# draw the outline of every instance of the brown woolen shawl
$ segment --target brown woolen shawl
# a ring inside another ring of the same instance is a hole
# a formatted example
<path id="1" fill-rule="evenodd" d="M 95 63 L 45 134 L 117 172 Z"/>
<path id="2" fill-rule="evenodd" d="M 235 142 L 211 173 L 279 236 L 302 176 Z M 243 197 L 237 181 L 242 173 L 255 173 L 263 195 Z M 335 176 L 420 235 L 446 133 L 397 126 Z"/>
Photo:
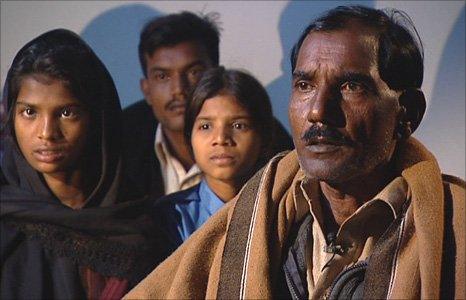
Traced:
<path id="1" fill-rule="evenodd" d="M 120 182 L 120 160 L 121 109 L 114 83 L 105 67 L 86 43 L 75 33 L 61 28 L 47 32 L 28 43 L 17 53 L 7 77 L 4 90 L 3 100 L 7 110 L 14 109 L 11 93 L 11 74 L 15 66 L 38 44 L 44 44 L 59 48 L 63 53 L 70 51 L 78 54 L 76 61 L 68 61 L 70 68 L 89 68 L 81 88 L 93 89 L 93 101 L 89 103 L 92 117 L 90 146 L 84 163 L 93 167 L 91 176 L 95 177 L 96 185 L 82 209 L 74 210 L 64 205 L 51 193 L 40 174 L 28 164 L 19 149 L 9 122 L 2 129 L 2 156 L 0 178 L 1 252 L 1 298 L 85 298 L 78 268 L 85 267 L 106 277 L 115 277 L 128 280 L 132 286 L 166 256 L 170 248 L 147 214 L 151 207 L 151 201 L 143 199 L 127 203 Z"/>
<path id="2" fill-rule="evenodd" d="M 264 169 L 249 180 L 240 193 L 213 216 L 167 259 L 126 295 L 124 299 L 198 299 L 202 298 L 237 299 L 268 299 L 273 298 L 283 257 L 287 251 L 286 247 L 290 228 L 302 218 L 302 206 L 308 206 L 307 202 L 294 197 L 304 175 L 299 166 L 296 150 L 285 156 L 279 155 L 270 161 Z M 405 142 L 400 144 L 394 156 L 396 168 L 409 185 L 411 204 L 405 216 L 407 220 L 402 241 L 398 244 L 390 238 L 390 234 L 381 239 L 369 262 L 364 297 L 368 299 L 406 299 L 419 298 L 434 299 L 465 298 L 465 262 L 464 258 L 465 244 L 465 181 L 442 175 L 435 159 L 425 147 L 412 137 Z M 397 234 L 397 226 L 389 226 L 387 232 Z M 389 295 L 389 283 L 394 285 Z"/>

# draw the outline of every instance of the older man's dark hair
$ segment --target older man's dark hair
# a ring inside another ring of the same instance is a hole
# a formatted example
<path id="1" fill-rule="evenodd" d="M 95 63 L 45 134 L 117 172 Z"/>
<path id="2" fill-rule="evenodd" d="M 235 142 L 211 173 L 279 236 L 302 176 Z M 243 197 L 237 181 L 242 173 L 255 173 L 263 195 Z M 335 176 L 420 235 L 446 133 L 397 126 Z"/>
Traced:
<path id="1" fill-rule="evenodd" d="M 319 31 L 328 32 L 343 29 L 352 21 L 358 21 L 364 25 L 375 29 L 378 33 L 378 48 L 377 63 L 379 70 L 380 77 L 384 80 L 391 89 L 399 91 L 411 88 L 420 88 L 423 80 L 423 46 L 415 28 L 409 16 L 405 13 L 401 11 L 393 9 L 385 10 L 379 10 L 361 6 L 340 6 L 327 12 L 309 25 L 303 32 L 298 41 L 293 48 L 291 54 L 291 62 L 292 70 L 294 71 L 296 64 L 299 51 L 304 40 L 309 33 Z"/>

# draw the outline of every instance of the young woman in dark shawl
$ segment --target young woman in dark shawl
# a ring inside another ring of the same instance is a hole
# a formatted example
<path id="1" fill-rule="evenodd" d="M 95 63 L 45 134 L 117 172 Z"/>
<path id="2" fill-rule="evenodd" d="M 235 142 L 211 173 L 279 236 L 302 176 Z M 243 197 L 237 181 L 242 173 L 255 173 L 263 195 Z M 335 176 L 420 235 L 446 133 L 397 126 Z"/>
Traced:
<path id="1" fill-rule="evenodd" d="M 84 299 L 111 299 L 120 298 L 168 254 L 170 248 L 145 214 L 150 204 L 145 200 L 126 202 L 120 184 L 120 140 L 121 110 L 116 90 L 108 71 L 86 43 L 79 36 L 67 30 L 59 29 L 45 33 L 25 45 L 17 54 L 8 73 L 3 98 L 8 115 L 2 127 L 3 152 L 0 171 L 1 251 L 1 299 Z"/>

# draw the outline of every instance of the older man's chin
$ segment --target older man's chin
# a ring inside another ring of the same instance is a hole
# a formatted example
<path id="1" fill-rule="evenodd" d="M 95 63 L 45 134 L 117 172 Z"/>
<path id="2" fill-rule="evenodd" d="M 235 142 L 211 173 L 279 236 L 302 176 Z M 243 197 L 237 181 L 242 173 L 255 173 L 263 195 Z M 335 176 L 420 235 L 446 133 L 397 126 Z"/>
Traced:
<path id="1" fill-rule="evenodd" d="M 346 181 L 353 176 L 358 173 L 358 167 L 354 163 L 355 159 L 340 161 L 337 162 L 335 159 L 324 159 L 326 160 L 299 158 L 299 163 L 307 178 L 315 180 L 329 182 L 333 182 L 337 183 Z"/>

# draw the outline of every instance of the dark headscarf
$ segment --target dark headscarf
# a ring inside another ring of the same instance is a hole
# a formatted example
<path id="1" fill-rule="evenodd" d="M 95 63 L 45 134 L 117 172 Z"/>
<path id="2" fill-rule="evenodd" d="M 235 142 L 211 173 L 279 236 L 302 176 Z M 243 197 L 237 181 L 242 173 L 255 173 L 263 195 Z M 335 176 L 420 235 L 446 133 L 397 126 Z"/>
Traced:
<path id="1" fill-rule="evenodd" d="M 33 52 L 55 49 L 54 57 L 72 73 L 79 69 L 77 83 L 69 88 L 87 105 L 91 113 L 91 140 L 85 154 L 89 157 L 86 163 L 94 166 L 92 175 L 96 180 L 95 187 L 81 210 L 74 210 L 62 204 L 51 192 L 40 174 L 28 164 L 18 147 L 10 118 L 2 129 L 3 151 L 0 174 L 1 258 L 1 298 L 84 298 L 85 294 L 79 272 L 80 268 L 85 267 L 104 276 L 125 279 L 132 285 L 138 282 L 162 259 L 168 254 L 169 247 L 146 213 L 152 204 L 146 199 L 116 204 L 125 200 L 120 187 L 120 160 L 121 110 L 117 93 L 112 79 L 103 64 L 84 41 L 76 34 L 68 30 L 58 29 L 42 34 L 24 46 L 15 57 L 5 83 L 3 99 L 8 113 L 14 109 L 18 87 L 14 76 L 21 64 Z"/>

